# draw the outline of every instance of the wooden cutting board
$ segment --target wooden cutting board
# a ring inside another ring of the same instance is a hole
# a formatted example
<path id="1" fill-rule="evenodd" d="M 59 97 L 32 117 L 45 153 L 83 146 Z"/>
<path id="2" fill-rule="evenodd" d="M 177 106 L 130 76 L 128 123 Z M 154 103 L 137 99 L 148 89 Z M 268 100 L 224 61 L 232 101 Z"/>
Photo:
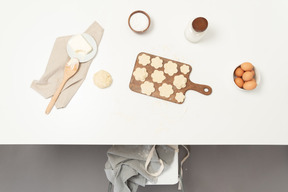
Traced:
<path id="1" fill-rule="evenodd" d="M 137 55 L 135 64 L 131 78 L 129 87 L 132 91 L 161 99 L 180 104 L 184 102 L 185 98 L 185 95 L 188 90 L 193 90 L 205 95 L 209 95 L 212 93 L 212 89 L 210 86 L 193 83 L 189 78 L 192 68 L 190 65 L 169 59 L 147 53 L 142 52 Z"/>

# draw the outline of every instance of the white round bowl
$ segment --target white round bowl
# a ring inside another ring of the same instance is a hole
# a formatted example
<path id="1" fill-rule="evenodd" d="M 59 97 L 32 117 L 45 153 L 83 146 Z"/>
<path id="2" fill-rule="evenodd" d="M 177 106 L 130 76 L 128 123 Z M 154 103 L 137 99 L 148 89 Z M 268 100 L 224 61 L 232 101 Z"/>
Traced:
<path id="1" fill-rule="evenodd" d="M 242 65 L 238 65 L 237 68 L 236 66 L 233 72 L 233 82 L 236 87 L 241 90 L 248 91 L 252 91 L 256 89 L 257 89 L 257 88 L 259 85 L 261 80 L 261 76 L 259 71 L 253 64 L 254 68 L 254 72 L 255 72 L 254 78 L 256 81 L 257 85 L 255 89 L 250 90 L 246 90 L 243 88 L 238 87 L 234 81 L 234 80 L 237 76 L 235 74 L 235 70 Z"/>

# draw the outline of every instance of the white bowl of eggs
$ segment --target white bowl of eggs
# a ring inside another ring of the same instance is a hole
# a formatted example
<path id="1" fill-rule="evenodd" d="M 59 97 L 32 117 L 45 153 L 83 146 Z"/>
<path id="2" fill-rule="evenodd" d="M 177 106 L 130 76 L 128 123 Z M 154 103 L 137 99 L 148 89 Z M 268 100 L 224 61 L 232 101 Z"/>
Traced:
<path id="1" fill-rule="evenodd" d="M 253 90 L 259 85 L 260 81 L 260 75 L 258 71 L 250 62 L 245 62 L 235 68 L 233 75 L 234 82 L 240 89 L 249 91 L 252 90 Z"/>

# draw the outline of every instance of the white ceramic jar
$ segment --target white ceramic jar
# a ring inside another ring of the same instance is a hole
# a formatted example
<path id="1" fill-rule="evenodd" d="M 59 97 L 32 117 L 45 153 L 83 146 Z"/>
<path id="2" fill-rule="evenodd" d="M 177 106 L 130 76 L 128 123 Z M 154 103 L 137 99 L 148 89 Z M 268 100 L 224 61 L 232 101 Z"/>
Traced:
<path id="1" fill-rule="evenodd" d="M 193 43 L 197 43 L 198 42 L 202 39 L 206 32 L 206 30 L 208 26 L 208 22 L 205 18 L 201 17 L 199 17 L 192 20 L 190 21 L 187 26 L 185 30 L 185 36 L 187 40 Z"/>

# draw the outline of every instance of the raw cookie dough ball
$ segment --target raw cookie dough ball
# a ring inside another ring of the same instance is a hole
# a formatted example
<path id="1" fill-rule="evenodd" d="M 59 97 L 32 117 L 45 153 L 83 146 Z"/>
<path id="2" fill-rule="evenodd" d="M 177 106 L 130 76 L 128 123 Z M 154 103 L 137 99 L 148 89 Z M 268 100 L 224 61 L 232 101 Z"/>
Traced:
<path id="1" fill-rule="evenodd" d="M 99 70 L 101 71 L 96 72 L 93 77 L 94 83 L 96 86 L 103 89 L 109 87 L 112 83 L 112 79 L 111 75 L 107 72 L 103 70 Z"/>

